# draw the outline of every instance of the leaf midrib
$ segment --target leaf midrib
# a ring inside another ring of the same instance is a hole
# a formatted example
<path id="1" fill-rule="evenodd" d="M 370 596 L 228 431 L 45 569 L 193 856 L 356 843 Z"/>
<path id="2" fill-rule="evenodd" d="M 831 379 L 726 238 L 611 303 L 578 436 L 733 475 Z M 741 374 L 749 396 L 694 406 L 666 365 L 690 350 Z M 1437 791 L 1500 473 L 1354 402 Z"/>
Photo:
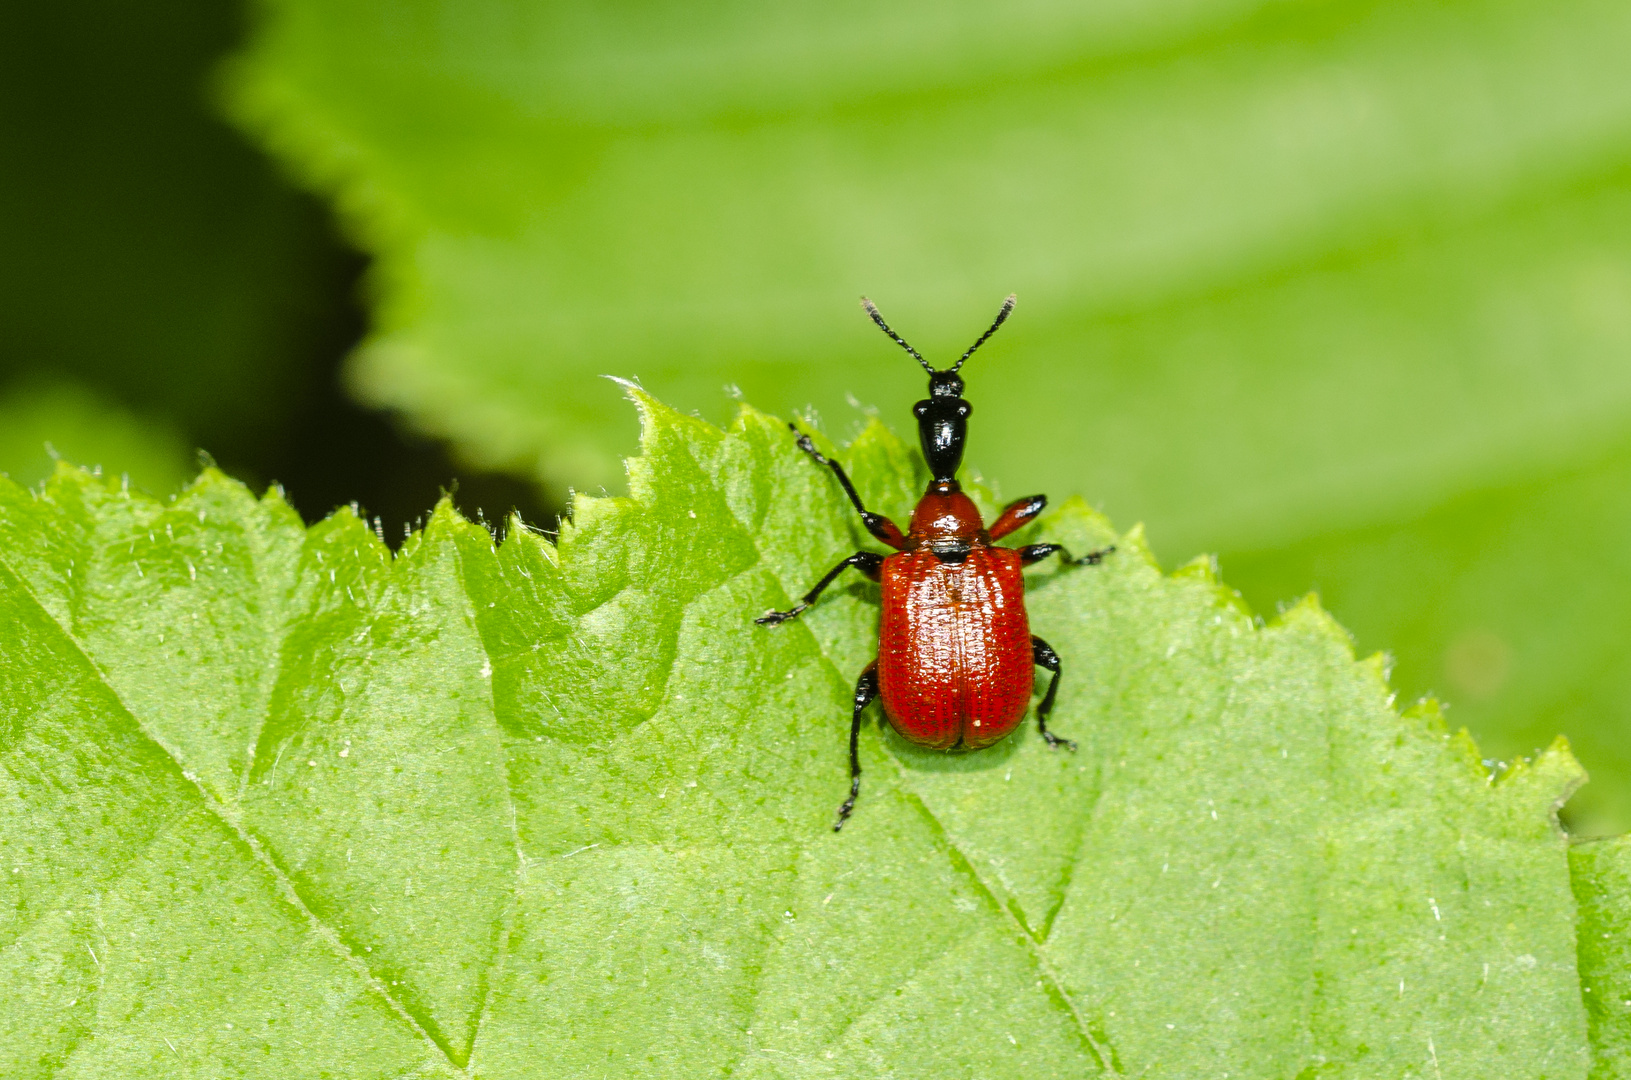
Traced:
<path id="1" fill-rule="evenodd" d="M 45 622 L 56 628 L 84 662 L 142 738 L 158 748 L 196 794 L 205 810 L 229 829 L 261 869 L 270 876 L 283 899 L 302 914 L 311 930 L 323 941 L 330 951 L 387 1004 L 391 1011 L 451 1069 L 465 1076 L 471 1075 L 454 1061 L 446 1049 L 416 1020 L 405 1006 L 358 956 L 344 946 L 337 930 L 320 919 L 305 901 L 304 897 L 259 840 L 244 827 L 240 817 L 212 796 L 195 773 L 181 760 L 169 745 L 142 722 L 80 638 L 51 614 L 28 581 L 5 556 L 0 555 L 0 565 L 9 573 Z M 105 965 L 98 964 L 101 975 L 105 978 Z"/>

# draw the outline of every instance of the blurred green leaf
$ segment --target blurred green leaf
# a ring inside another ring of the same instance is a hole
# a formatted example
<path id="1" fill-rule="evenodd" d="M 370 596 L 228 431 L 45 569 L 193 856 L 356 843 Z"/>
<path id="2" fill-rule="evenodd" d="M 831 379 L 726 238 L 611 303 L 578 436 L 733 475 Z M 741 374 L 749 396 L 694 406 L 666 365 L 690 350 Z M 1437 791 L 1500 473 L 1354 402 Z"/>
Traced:
<path id="1" fill-rule="evenodd" d="M 1077 755 L 1050 751 L 1029 729 L 979 755 L 926 752 L 868 725 L 862 804 L 842 835 L 828 827 L 846 785 L 844 736 L 853 677 L 876 647 L 875 589 L 860 583 L 833 592 L 798 623 L 764 629 L 751 616 L 799 591 L 862 537 L 845 498 L 773 419 L 745 408 L 728 434 L 640 397 L 646 428 L 627 498 L 579 498 L 557 546 L 517 525 L 502 543 L 444 507 L 396 557 L 348 511 L 306 531 L 275 492 L 261 501 L 212 471 L 167 506 L 66 468 L 37 495 L 0 480 L 0 1061 L 5 1075 L 314 1077 L 615 1075 L 1162 1077 L 1315 1075 L 1584 1078 L 1588 1060 L 1567 852 L 1553 813 L 1580 774 L 1561 746 L 1493 780 L 1430 706 L 1394 712 L 1377 661 L 1355 662 L 1343 632 L 1310 603 L 1266 629 L 1240 610 L 1202 562 L 1164 577 L 1134 531 L 1101 568 L 1047 568 L 1031 580 L 1033 622 L 1067 664 L 1056 726 L 1082 743 Z M 874 424 L 845 458 L 878 509 L 903 515 L 918 483 L 910 451 Z M 1112 539 L 1106 521 L 1074 500 L 1031 533 L 1076 546 Z"/>
<path id="2" fill-rule="evenodd" d="M 1019 291 L 1020 312 L 967 370 L 978 413 L 970 456 L 1018 490 L 1082 490 L 1120 519 L 1157 522 L 1166 552 L 1252 553 L 1251 595 L 1272 607 L 1316 582 L 1254 568 L 1324 543 L 1335 561 L 1359 551 L 1345 536 L 1394 531 L 1472 494 L 1580 468 L 1631 427 L 1631 6 L 1602 0 L 1465 0 L 1427 5 L 1399 0 L 1170 0 L 1154 4 L 958 3 L 786 7 L 739 3 L 533 6 L 273 0 L 233 79 L 236 115 L 311 184 L 330 193 L 379 260 L 376 329 L 353 370 L 355 386 L 488 463 L 585 486 L 611 482 L 631 433 L 601 372 L 633 376 L 678 405 L 720 416 L 727 382 L 774 409 L 816 406 L 848 427 L 847 393 L 901 422 L 923 376 L 853 308 L 863 291 L 932 359 L 951 358 L 982 329 L 1002 294 Z M 1517 638 L 1550 634 L 1548 652 L 1599 657 L 1621 638 L 1618 615 L 1563 617 L 1564 598 L 1595 592 L 1594 612 L 1631 611 L 1631 578 L 1563 558 L 1512 560 L 1502 590 L 1456 574 L 1482 558 L 1485 519 L 1444 522 L 1427 559 L 1390 569 L 1345 563 L 1333 578 L 1377 583 L 1331 595 L 1369 644 L 1399 648 L 1411 689 L 1423 687 L 1462 633 L 1485 627 L 1518 650 L 1510 683 L 1467 711 L 1499 757 L 1529 750 L 1533 732 L 1564 723 L 1602 779 L 1596 820 L 1631 825 L 1631 764 L 1598 748 L 1631 744 L 1631 706 L 1620 665 L 1562 664 L 1538 676 Z M 1631 489 L 1621 487 L 1595 509 L 1532 523 L 1538 531 L 1604 530 L 1631 512 Z M 1418 571 L 1468 598 L 1453 620 L 1411 606 Z M 1518 626 L 1510 596 L 1547 596 L 1546 613 Z M 1567 541 L 1571 549 L 1605 550 L 1623 534 L 1597 531 Z"/>
<path id="3" fill-rule="evenodd" d="M 114 477 L 125 476 L 140 489 L 159 496 L 176 493 L 195 472 L 194 459 L 183 439 L 160 419 L 140 416 L 87 388 L 70 382 L 18 387 L 0 395 L 0 472 L 26 487 L 36 485 L 52 473 L 57 458 L 94 464 L 99 471 Z"/>
<path id="4" fill-rule="evenodd" d="M 844 394 L 897 403 L 920 391 L 921 376 L 853 308 L 864 290 L 932 357 L 956 355 L 1013 287 L 1022 312 L 969 374 L 987 424 L 977 438 L 986 468 L 1045 487 L 1079 487 L 1213 541 L 1285 527 L 1284 515 L 1388 505 L 1551 443 L 1622 423 L 1631 404 L 1630 224 L 1622 163 L 1631 159 L 1630 14 L 1619 4 L 1216 3 L 1096 9 L 1067 6 L 917 5 L 871 19 L 856 10 L 645 4 L 610 15 L 594 5 L 462 5 L 456 26 L 426 6 L 276 0 L 237 76 L 236 109 L 296 168 L 331 190 L 382 259 L 379 324 L 357 377 L 364 390 L 491 457 L 585 483 L 610 480 L 624 440 L 613 393 L 587 376 L 631 373 L 683 404 L 719 411 L 726 381 L 776 405 L 839 408 Z M 1355 478 L 1354 445 L 1392 448 Z"/>
<path id="5" fill-rule="evenodd" d="M 355 257 L 336 246 L 322 207 L 278 175 L 274 166 L 213 113 L 209 84 L 215 64 L 243 35 L 240 6 L 195 0 L 159 0 L 135 6 L 101 0 L 65 0 L 61 3 L 7 5 L 0 47 L 0 251 L 0 392 L 24 392 L 43 383 L 70 381 L 148 418 L 244 472 L 253 461 L 258 480 L 291 479 L 280 443 L 327 359 L 346 348 Z"/>

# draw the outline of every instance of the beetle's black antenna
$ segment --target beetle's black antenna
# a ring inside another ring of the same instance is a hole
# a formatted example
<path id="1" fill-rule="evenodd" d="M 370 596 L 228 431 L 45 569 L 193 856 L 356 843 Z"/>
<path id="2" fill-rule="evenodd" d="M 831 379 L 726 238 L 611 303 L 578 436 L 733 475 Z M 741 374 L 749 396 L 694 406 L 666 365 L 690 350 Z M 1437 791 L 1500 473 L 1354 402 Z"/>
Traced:
<path id="1" fill-rule="evenodd" d="M 996 332 L 1013 310 L 1017 300 L 1017 294 L 1010 294 L 1005 300 L 992 325 L 960 358 L 950 370 L 954 373 L 958 372 L 965 361 Z"/>
<path id="2" fill-rule="evenodd" d="M 863 296 L 861 300 L 863 306 L 875 323 L 893 340 L 909 353 L 932 375 L 936 373 L 934 368 L 911 346 L 902 337 L 892 330 L 882 317 L 876 306 L 867 298 Z"/>

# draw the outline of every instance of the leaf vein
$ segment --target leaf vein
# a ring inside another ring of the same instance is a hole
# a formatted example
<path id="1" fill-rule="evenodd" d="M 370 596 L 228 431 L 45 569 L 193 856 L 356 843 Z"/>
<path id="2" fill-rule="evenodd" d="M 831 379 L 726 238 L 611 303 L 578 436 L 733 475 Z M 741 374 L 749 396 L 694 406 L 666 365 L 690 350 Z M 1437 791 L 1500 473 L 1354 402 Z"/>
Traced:
<path id="1" fill-rule="evenodd" d="M 293 883 L 257 838 L 244 827 L 239 819 L 209 793 L 201 781 L 183 763 L 172 748 L 143 724 L 79 638 L 52 615 L 23 576 L 1 555 L 0 564 L 46 620 L 55 626 L 98 678 L 140 735 L 162 750 L 179 775 L 191 785 L 205 809 L 230 830 L 253 859 L 272 880 L 282 899 L 300 913 L 313 933 L 360 979 L 387 1004 L 394 1015 L 403 1023 L 450 1068 L 463 1075 L 470 1075 L 455 1063 L 388 988 L 343 942 L 338 932 L 318 917 Z"/>

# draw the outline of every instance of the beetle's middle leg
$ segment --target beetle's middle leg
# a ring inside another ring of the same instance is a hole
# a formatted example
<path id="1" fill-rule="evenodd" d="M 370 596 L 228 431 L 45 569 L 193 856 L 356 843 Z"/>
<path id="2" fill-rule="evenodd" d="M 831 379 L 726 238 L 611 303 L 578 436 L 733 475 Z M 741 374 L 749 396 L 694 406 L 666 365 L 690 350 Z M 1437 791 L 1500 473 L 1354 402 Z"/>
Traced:
<path id="1" fill-rule="evenodd" d="M 1073 557 L 1062 545 L 1046 543 L 1025 546 L 1018 549 L 1023 563 L 1027 565 L 1036 562 L 1057 552 L 1067 565 L 1097 565 L 1108 555 L 1116 551 L 1115 545 L 1091 551 L 1079 557 Z"/>
<path id="2" fill-rule="evenodd" d="M 1076 750 L 1076 742 L 1058 737 L 1048 730 L 1047 721 L 1053 707 L 1061 675 L 1061 662 L 1057 654 L 1045 640 L 1033 635 L 1032 639 L 1034 664 L 1052 672 L 1052 678 L 1037 711 L 1039 732 L 1050 747 L 1064 746 L 1072 751 Z"/>
<path id="3" fill-rule="evenodd" d="M 812 605 L 823 591 L 847 568 L 853 566 L 875 582 L 879 580 L 881 568 L 885 557 L 877 553 L 861 551 L 843 560 L 831 570 L 791 608 L 785 611 L 771 610 L 754 621 L 761 625 L 775 625 L 795 618 Z"/>
<path id="4" fill-rule="evenodd" d="M 879 684 L 876 659 L 860 675 L 854 692 L 852 723 L 849 742 L 851 785 L 849 796 L 840 807 L 837 820 L 833 827 L 834 831 L 839 831 L 852 812 L 859 793 L 861 771 L 858 753 L 858 741 L 863 711 L 879 693 Z"/>

